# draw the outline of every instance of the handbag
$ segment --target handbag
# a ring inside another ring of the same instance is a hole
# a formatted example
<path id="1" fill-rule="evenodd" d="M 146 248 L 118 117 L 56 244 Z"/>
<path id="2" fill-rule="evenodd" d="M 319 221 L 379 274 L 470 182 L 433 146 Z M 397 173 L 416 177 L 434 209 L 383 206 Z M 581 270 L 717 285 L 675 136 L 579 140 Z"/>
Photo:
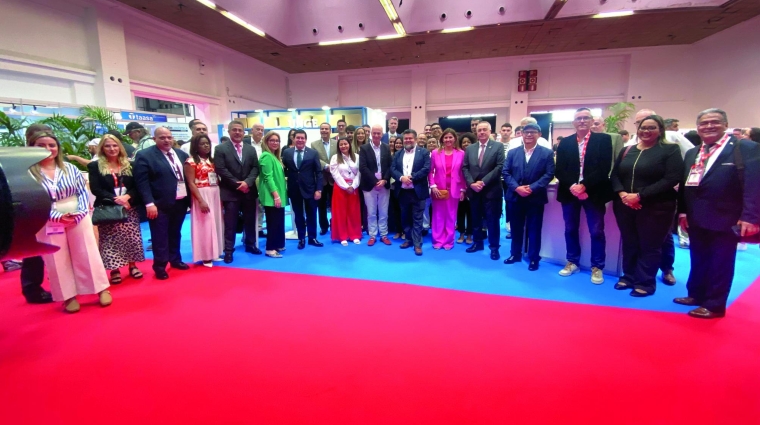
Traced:
<path id="1" fill-rule="evenodd" d="M 100 205 L 95 207 L 92 214 L 92 221 L 93 225 L 98 225 L 111 224 L 125 222 L 128 218 L 126 209 L 122 206 L 117 204 L 111 199 L 103 199 Z"/>
<path id="2" fill-rule="evenodd" d="M 450 194 L 449 190 L 445 190 L 439 189 L 439 195 L 437 198 L 437 199 L 442 200 L 448 199 Z"/>
<path id="3" fill-rule="evenodd" d="M 745 183 L 745 178 L 743 157 L 740 150 L 740 143 L 737 142 L 734 149 L 734 161 L 736 168 L 742 194 L 744 193 Z M 740 243 L 755 244 L 760 244 L 760 232 L 750 236 L 741 237 L 739 229 L 738 226 L 733 226 L 734 231 L 740 239 Z"/>

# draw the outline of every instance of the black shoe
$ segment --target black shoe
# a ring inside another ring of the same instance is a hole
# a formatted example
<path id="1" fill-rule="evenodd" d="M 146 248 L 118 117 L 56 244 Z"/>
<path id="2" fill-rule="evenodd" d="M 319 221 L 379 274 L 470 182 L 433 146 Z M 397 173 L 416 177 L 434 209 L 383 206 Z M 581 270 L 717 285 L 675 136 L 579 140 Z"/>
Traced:
<path id="1" fill-rule="evenodd" d="M 328 229 L 323 229 L 320 231 L 320 235 L 326 235 L 328 231 Z"/>
<path id="2" fill-rule="evenodd" d="M 231 252 L 223 254 L 225 255 L 223 259 L 224 263 L 229 264 L 233 262 L 233 253 Z"/>
<path id="3" fill-rule="evenodd" d="M 496 260 L 500 259 L 500 254 L 498 248 L 496 249 L 491 249 L 490 257 L 492 260 Z"/>
<path id="4" fill-rule="evenodd" d="M 187 270 L 190 268 L 186 263 L 182 262 L 177 262 L 179 263 L 175 263 L 171 264 L 171 268 L 177 269 L 180 270 Z"/>
<path id="5" fill-rule="evenodd" d="M 538 270 L 539 266 L 539 262 L 537 261 L 530 261 L 528 269 L 530 271 L 534 271 Z"/>
<path id="6" fill-rule="evenodd" d="M 255 255 L 261 255 L 262 253 L 262 251 L 254 246 L 250 246 L 245 248 L 245 252 L 254 254 Z"/>
<path id="7" fill-rule="evenodd" d="M 423 236 L 427 236 L 429 234 L 429 230 L 428 229 L 424 229 L 421 231 L 421 235 Z"/>
<path id="8" fill-rule="evenodd" d="M 166 270 L 160 269 L 156 269 L 155 271 L 154 269 L 156 279 L 161 280 L 165 280 L 169 278 L 169 276 Z"/>
<path id="9" fill-rule="evenodd" d="M 298 244 L 297 249 L 301 250 L 305 248 L 306 243 L 305 239 L 300 239 L 298 242 Z"/>
<path id="10" fill-rule="evenodd" d="M 267 237 L 267 233 L 262 230 L 258 232 L 258 236 L 262 238 L 266 238 Z"/>
<path id="11" fill-rule="evenodd" d="M 311 239 L 308 241 L 308 245 L 318 247 L 322 247 L 324 246 L 323 243 L 322 243 L 315 239 Z"/>
<path id="12" fill-rule="evenodd" d="M 521 262 L 521 258 L 517 256 L 513 255 L 511 255 L 508 259 L 504 260 L 504 264 L 512 264 L 516 263 Z"/>
<path id="13" fill-rule="evenodd" d="M 32 293 L 23 293 L 27 303 L 32 304 L 43 304 L 52 303 L 53 301 L 51 293 L 40 288 L 39 290 Z"/>
<path id="14" fill-rule="evenodd" d="M 483 251 L 484 249 L 483 244 L 481 243 L 475 243 L 466 249 L 467 254 L 468 253 L 473 253 L 479 251 Z"/>

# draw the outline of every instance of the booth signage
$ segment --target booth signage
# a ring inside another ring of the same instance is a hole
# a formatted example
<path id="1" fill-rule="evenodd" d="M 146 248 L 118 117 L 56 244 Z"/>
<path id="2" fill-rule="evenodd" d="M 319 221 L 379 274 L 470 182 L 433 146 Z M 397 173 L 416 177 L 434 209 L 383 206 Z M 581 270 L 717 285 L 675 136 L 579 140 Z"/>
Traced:
<path id="1" fill-rule="evenodd" d="M 165 115 L 149 114 L 145 113 L 127 112 L 121 112 L 121 117 L 123 120 L 136 121 L 159 122 L 167 122 L 167 118 Z"/>

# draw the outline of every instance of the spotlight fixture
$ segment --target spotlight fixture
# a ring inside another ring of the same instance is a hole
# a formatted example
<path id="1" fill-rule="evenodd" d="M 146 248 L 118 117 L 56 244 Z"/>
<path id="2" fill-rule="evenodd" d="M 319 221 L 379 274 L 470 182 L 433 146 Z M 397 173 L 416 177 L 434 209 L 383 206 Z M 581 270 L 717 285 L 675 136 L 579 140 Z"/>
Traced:
<path id="1" fill-rule="evenodd" d="M 39 114 L 37 110 L 37 106 L 33 106 L 33 110 L 29 113 L 32 115 L 37 115 Z"/>
<path id="2" fill-rule="evenodd" d="M 14 104 L 12 104 L 12 106 L 8 111 L 9 114 L 17 114 L 18 112 L 15 108 L 16 105 Z"/>
<path id="3" fill-rule="evenodd" d="M 593 18 L 611 18 L 616 17 L 629 16 L 634 14 L 634 12 L 629 10 L 629 11 L 606 12 L 593 15 Z"/>

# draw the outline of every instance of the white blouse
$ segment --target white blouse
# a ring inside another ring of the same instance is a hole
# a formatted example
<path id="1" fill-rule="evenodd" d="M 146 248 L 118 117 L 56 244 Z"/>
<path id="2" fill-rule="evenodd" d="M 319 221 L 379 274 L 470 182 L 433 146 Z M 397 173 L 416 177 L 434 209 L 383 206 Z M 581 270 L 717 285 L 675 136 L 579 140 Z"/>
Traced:
<path id="1" fill-rule="evenodd" d="M 359 187 L 360 175 L 359 176 L 358 164 L 349 157 L 343 155 L 343 163 L 339 164 L 337 160 L 337 154 L 332 156 L 330 163 L 330 171 L 336 184 L 342 189 L 346 190 L 350 186 L 356 189 Z M 351 181 L 350 185 L 347 181 Z"/>

